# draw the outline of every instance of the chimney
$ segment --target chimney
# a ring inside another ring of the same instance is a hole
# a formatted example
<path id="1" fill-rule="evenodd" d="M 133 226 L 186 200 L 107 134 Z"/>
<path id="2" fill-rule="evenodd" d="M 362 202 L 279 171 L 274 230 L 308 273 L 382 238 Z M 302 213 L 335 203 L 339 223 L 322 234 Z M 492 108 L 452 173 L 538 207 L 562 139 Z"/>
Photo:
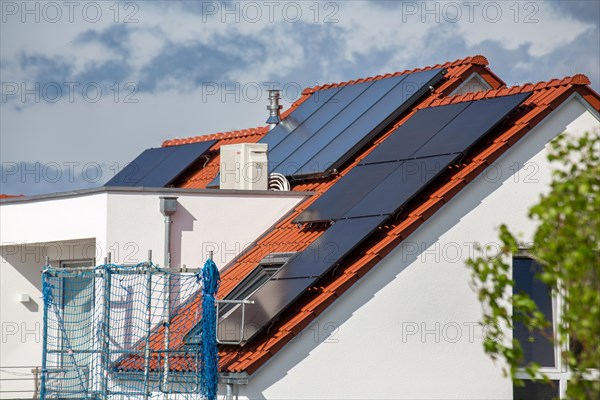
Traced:
<path id="1" fill-rule="evenodd" d="M 268 92 L 269 104 L 267 108 L 269 111 L 269 117 L 266 122 L 270 125 L 270 129 L 273 129 L 280 121 L 280 111 L 282 107 L 279 103 L 280 95 L 280 90 L 276 89 L 270 89 L 266 91 Z"/>

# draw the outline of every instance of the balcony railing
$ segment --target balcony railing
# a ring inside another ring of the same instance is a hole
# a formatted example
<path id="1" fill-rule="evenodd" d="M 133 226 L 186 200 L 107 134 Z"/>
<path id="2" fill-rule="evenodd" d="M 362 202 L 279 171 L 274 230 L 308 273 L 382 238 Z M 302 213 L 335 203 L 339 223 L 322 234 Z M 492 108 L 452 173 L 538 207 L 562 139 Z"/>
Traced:
<path id="1" fill-rule="evenodd" d="M 22 399 L 26 398 L 33 399 L 39 399 L 40 384 L 41 378 L 41 366 L 2 366 L 0 369 L 0 399 Z"/>

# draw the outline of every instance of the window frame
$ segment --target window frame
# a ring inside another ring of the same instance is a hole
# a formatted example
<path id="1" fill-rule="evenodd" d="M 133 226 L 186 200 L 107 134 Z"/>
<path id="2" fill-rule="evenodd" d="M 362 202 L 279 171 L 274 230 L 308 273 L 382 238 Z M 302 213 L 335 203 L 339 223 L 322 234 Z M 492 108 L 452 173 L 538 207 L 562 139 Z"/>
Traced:
<path id="1" fill-rule="evenodd" d="M 572 373 L 562 358 L 562 352 L 569 351 L 569 338 L 567 338 L 567 342 L 561 345 L 556 343 L 558 322 L 562 319 L 563 298 L 556 290 L 551 289 L 552 309 L 552 331 L 554 339 L 553 347 L 555 358 L 555 367 L 549 367 L 541 366 L 536 378 L 541 379 L 542 375 L 546 375 L 550 381 L 559 381 L 559 389 L 558 391 L 560 399 L 566 398 L 566 393 L 568 382 L 572 378 Z M 530 252 L 528 248 L 520 248 L 511 258 L 511 276 L 514 280 L 514 260 L 519 258 L 524 259 L 529 259 L 537 262 Z M 525 368 L 519 368 L 514 375 L 519 379 L 533 381 L 532 377 L 525 371 Z M 594 380 L 600 378 L 600 371 L 592 369 L 587 371 L 588 375 L 587 379 Z M 514 339 L 514 325 L 511 334 Z M 560 280 L 557 286 L 561 286 Z"/>
<path id="2" fill-rule="evenodd" d="M 298 252 L 275 252 L 267 254 L 248 275 L 227 295 L 222 300 L 246 300 L 255 293 L 275 275 L 280 269 L 284 267 L 287 263 Z M 202 333 L 200 329 L 202 324 L 198 324 L 191 329 L 184 337 L 184 342 L 187 345 L 196 345 L 201 342 Z M 234 311 L 242 305 L 238 304 L 224 304 L 219 306 L 219 321 L 217 321 L 217 326 Z M 266 278 L 262 283 L 257 284 L 265 274 Z"/>
<path id="3" fill-rule="evenodd" d="M 92 258 L 80 258 L 76 259 L 61 259 L 56 261 L 60 269 L 69 270 L 76 270 L 81 268 L 96 267 L 96 260 Z M 65 311 L 66 304 L 64 300 L 66 297 L 65 289 L 66 290 L 65 280 L 70 278 L 61 278 L 57 287 L 60 291 L 61 295 L 61 300 L 60 307 L 55 310 L 56 315 L 62 319 L 63 324 L 66 318 Z M 76 357 L 76 354 L 68 356 L 65 353 L 61 352 L 56 354 L 55 364 L 61 368 L 70 370 L 73 363 L 72 357 Z M 96 278 L 94 274 L 90 279 L 92 302 L 90 312 L 95 314 L 96 306 Z M 93 377 L 90 375 L 94 373 L 87 365 L 84 368 L 85 385 L 81 381 L 82 390 L 89 390 Z M 65 348 L 65 341 L 64 332 L 57 332 L 56 334 L 59 339 L 61 349 Z M 89 346 L 94 347 L 96 333 L 92 325 L 89 335 L 92 342 Z"/>
<path id="4" fill-rule="evenodd" d="M 255 293 L 275 275 L 297 252 L 287 252 L 285 253 L 270 253 L 263 258 L 258 264 L 256 268 L 233 289 L 228 295 L 224 297 L 224 300 L 246 300 Z M 240 305 L 228 304 L 221 307 L 219 315 L 220 319 L 224 319 Z M 263 277 L 267 278 L 261 282 Z"/>

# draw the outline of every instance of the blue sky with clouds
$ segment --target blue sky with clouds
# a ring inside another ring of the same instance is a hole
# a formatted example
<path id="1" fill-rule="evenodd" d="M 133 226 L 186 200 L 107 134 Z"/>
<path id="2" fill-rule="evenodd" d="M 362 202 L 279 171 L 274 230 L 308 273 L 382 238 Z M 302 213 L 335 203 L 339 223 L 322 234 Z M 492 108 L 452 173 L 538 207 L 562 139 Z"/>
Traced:
<path id="1" fill-rule="evenodd" d="M 25 2 L 1 0 L 1 53 L 0 156 L 2 164 L 1 192 L 32 194 L 47 193 L 100 185 L 145 148 L 160 146 L 162 140 L 262 125 L 267 118 L 265 89 L 271 84 L 283 89 L 286 105 L 296 99 L 303 87 L 435 64 L 475 54 L 486 55 L 492 69 L 509 84 L 521 84 L 581 73 L 587 74 L 596 90 L 600 87 L 600 3 L 595 1 L 400 2 L 396 1 L 184 2 L 140 1 L 109 2 Z"/>

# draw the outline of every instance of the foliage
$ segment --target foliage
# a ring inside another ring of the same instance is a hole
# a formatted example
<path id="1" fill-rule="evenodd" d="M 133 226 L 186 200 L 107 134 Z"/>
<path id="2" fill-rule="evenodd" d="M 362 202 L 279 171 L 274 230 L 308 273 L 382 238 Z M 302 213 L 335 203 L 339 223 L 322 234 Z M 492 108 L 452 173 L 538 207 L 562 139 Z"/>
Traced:
<path id="1" fill-rule="evenodd" d="M 600 380 L 589 380 L 589 369 L 600 369 L 600 251 L 599 247 L 600 217 L 599 197 L 600 185 L 599 136 L 597 132 L 576 139 L 564 133 L 551 143 L 548 159 L 554 164 L 550 191 L 542 196 L 539 202 L 529 210 L 529 216 L 538 225 L 528 252 L 541 266 L 541 271 L 537 277 L 548 285 L 564 301 L 560 304 L 561 316 L 556 325 L 556 335 L 551 339 L 563 349 L 569 349 L 562 352 L 563 362 L 574 373 L 567 386 L 567 398 L 572 399 L 600 398 Z M 511 278 L 510 257 L 522 247 L 506 225 L 501 225 L 499 238 L 502 249 L 502 257 L 488 258 L 481 255 L 466 262 L 472 269 L 472 277 L 484 309 L 483 322 L 488 328 L 484 344 L 485 351 L 494 359 L 506 362 L 504 373 L 512 377 L 517 384 L 523 384 L 514 374 L 522 368 L 533 379 L 549 379 L 539 372 L 539 365 L 530 363 L 523 366 L 523 348 L 516 339 L 510 340 L 507 334 L 516 322 L 523 323 L 531 333 L 551 326 L 528 294 L 512 293 L 514 282 Z"/>

